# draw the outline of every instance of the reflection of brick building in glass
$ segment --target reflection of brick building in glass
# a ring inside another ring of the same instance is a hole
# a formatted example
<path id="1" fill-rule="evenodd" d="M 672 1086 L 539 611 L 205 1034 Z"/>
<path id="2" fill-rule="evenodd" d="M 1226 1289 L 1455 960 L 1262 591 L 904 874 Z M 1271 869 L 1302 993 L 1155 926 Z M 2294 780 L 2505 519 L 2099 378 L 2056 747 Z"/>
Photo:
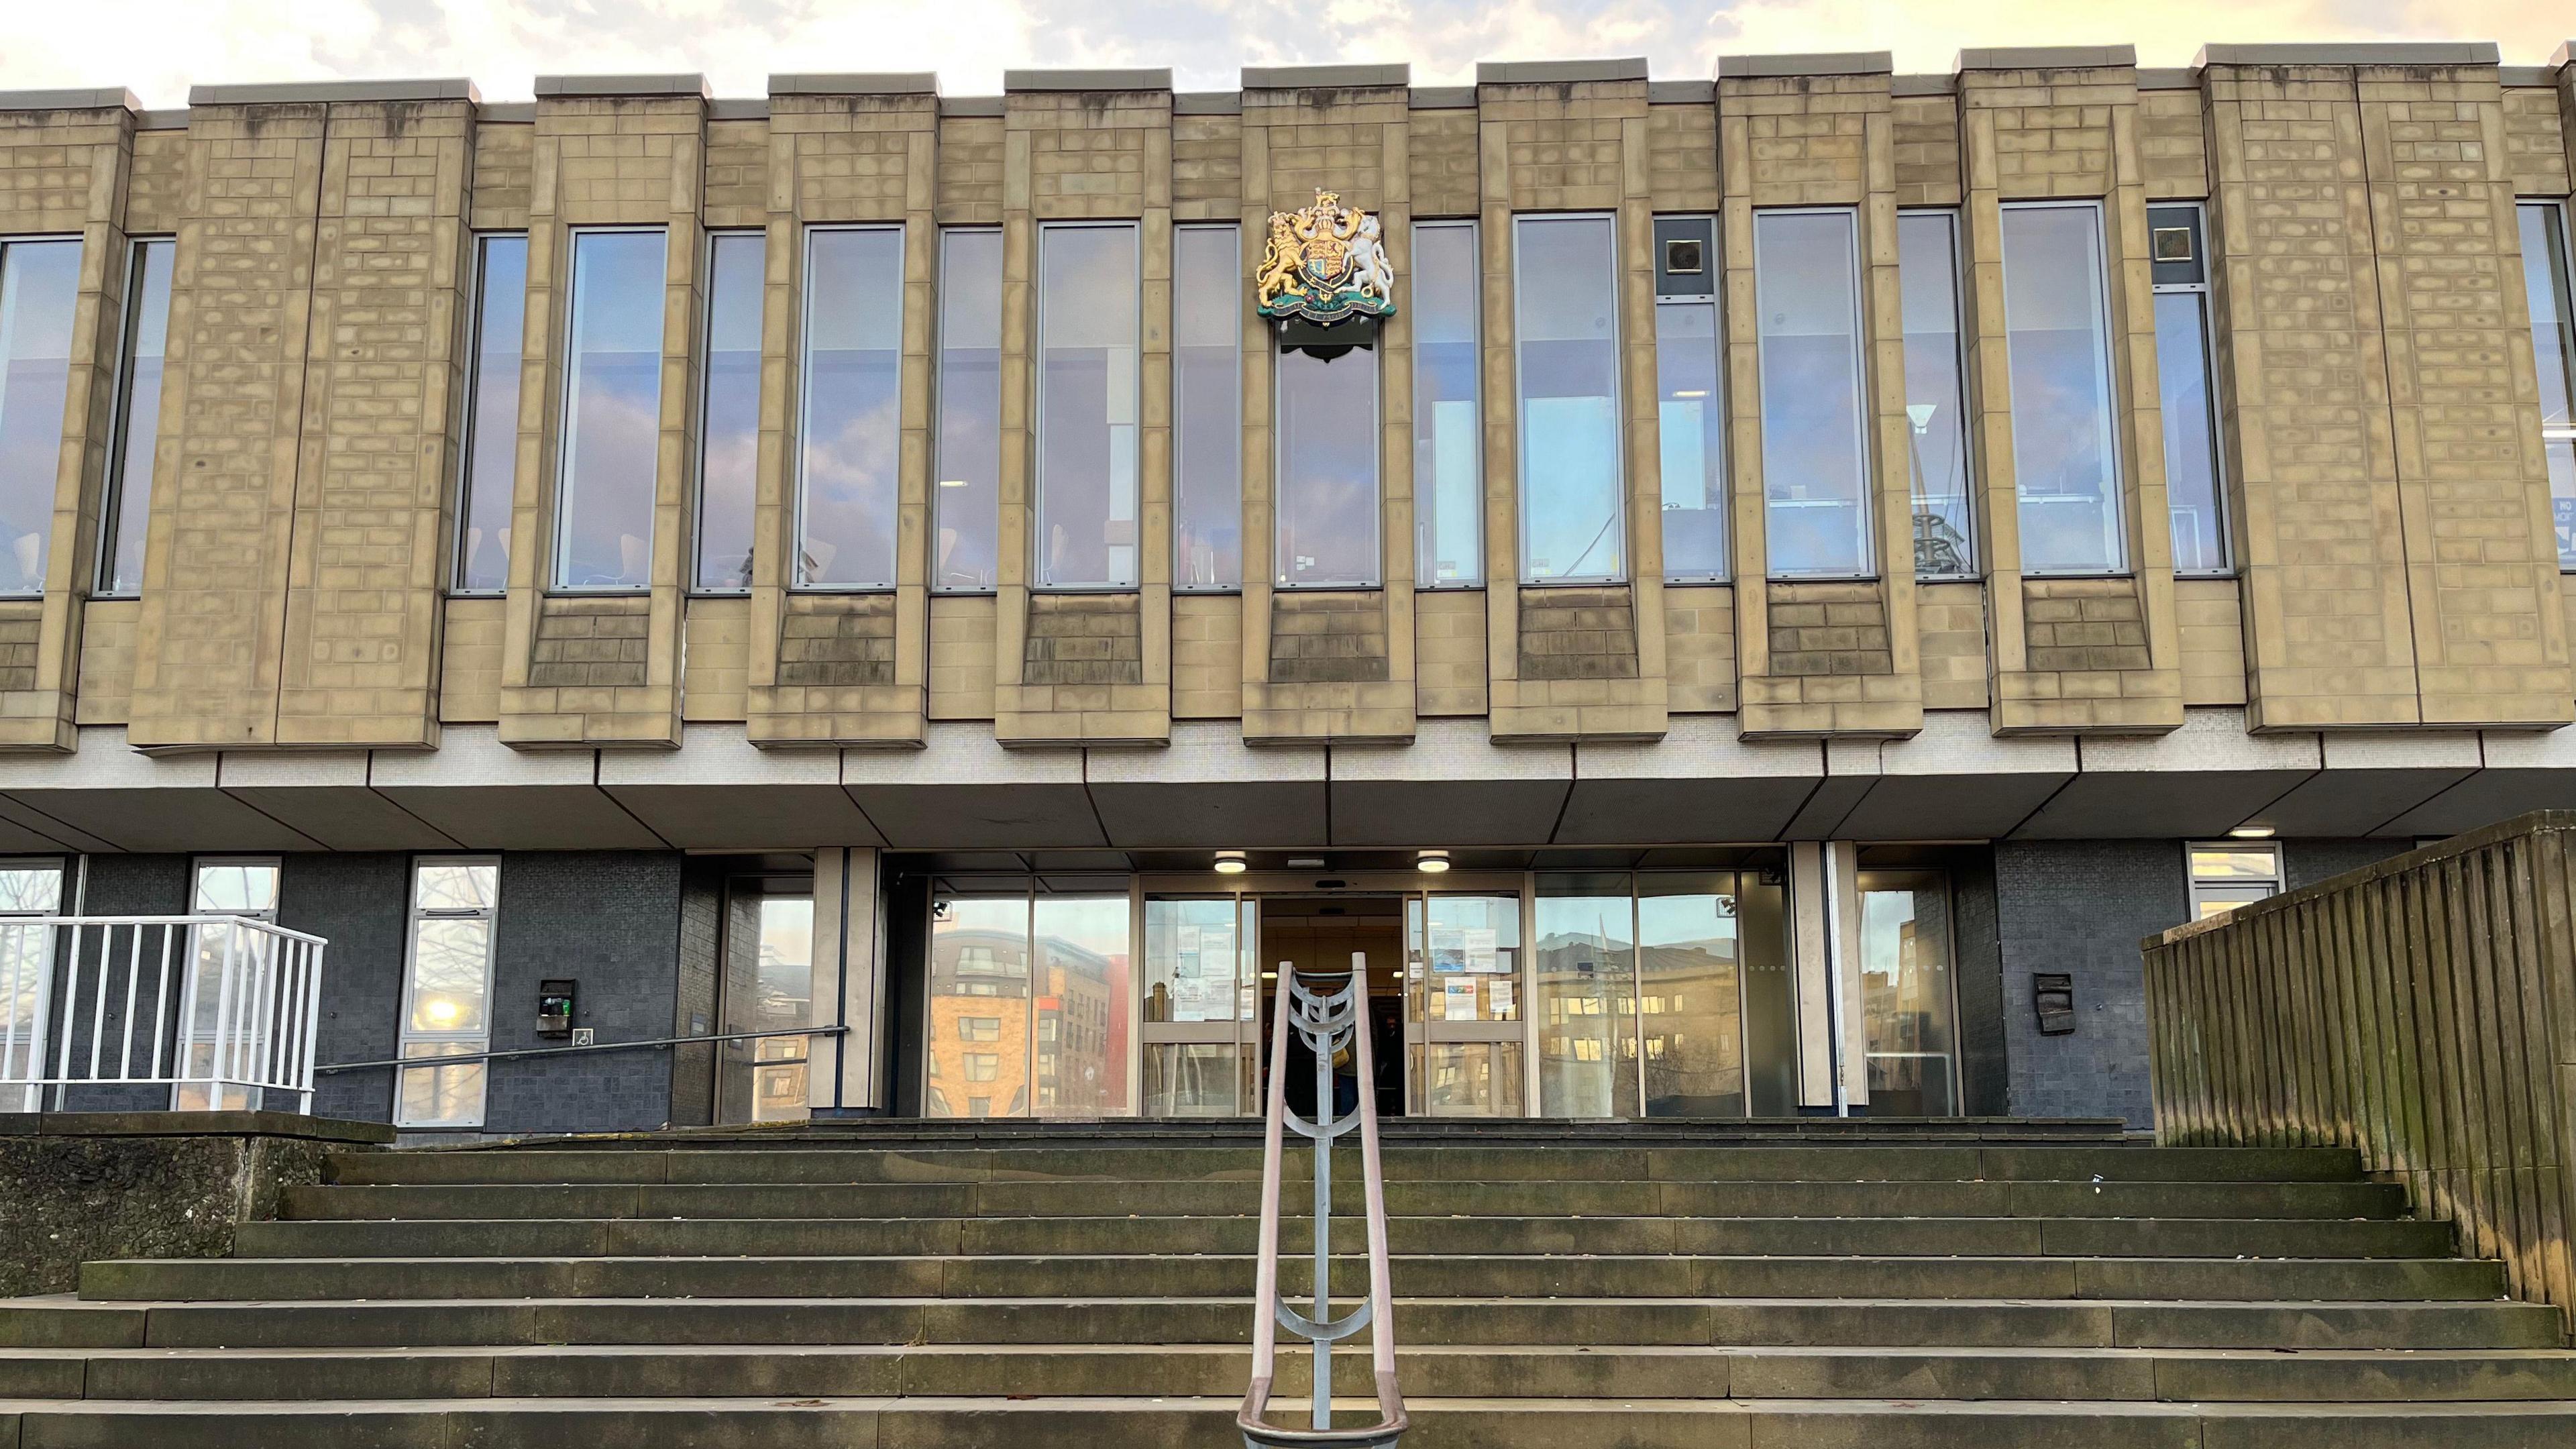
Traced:
<path id="1" fill-rule="evenodd" d="M 1126 1034 L 1114 1020 L 1113 1005 L 1124 998 L 1128 953 L 1100 953 L 1058 936 L 1039 936 L 1033 994 L 1023 901 L 947 903 L 954 919 L 937 923 L 931 956 L 924 1110 L 931 1115 L 982 1117 L 1059 1113 L 1086 1116 L 1124 1106 Z"/>

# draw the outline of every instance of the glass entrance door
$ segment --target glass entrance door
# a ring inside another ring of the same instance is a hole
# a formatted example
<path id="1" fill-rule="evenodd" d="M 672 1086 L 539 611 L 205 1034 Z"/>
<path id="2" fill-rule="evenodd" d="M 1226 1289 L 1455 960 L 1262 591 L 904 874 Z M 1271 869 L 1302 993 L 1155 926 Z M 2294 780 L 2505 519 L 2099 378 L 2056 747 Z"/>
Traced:
<path id="1" fill-rule="evenodd" d="M 1419 894 L 1406 899 L 1406 1101 L 1411 1112 L 1433 1116 L 1520 1116 L 1526 1113 L 1525 1038 L 1521 900 L 1518 894 Z"/>

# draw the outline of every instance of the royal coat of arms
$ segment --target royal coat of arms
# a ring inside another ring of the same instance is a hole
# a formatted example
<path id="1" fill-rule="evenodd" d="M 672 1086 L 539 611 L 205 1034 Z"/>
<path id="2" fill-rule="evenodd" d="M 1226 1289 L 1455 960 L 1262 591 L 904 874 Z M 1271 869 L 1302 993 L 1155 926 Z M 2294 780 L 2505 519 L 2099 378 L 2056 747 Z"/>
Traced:
<path id="1" fill-rule="evenodd" d="M 1361 317 L 1375 318 L 1393 315 L 1393 267 L 1384 246 L 1378 218 L 1342 204 L 1336 193 L 1318 189 L 1314 205 L 1296 211 L 1272 213 L 1268 244 L 1256 281 L 1256 301 L 1261 315 L 1327 326 Z"/>

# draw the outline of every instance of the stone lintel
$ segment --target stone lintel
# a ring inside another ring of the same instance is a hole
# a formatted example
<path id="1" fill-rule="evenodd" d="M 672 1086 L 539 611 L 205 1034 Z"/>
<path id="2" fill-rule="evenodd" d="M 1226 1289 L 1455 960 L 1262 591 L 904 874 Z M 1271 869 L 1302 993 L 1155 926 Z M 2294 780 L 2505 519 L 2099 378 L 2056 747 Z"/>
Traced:
<path id="1" fill-rule="evenodd" d="M 1884 51 L 1868 52 L 1806 53 L 1755 55 L 1726 55 L 1719 57 L 1716 74 L 1720 79 L 1797 77 L 1808 76 L 1893 74 L 1892 53 Z"/>
<path id="2" fill-rule="evenodd" d="M 434 78 L 331 81 L 327 82 L 193 86 L 189 93 L 189 105 L 235 105 L 396 102 L 460 100 L 479 103 L 479 92 L 470 78 Z"/>
<path id="3" fill-rule="evenodd" d="M 1648 62 L 1644 57 L 1510 62 L 1479 62 L 1476 72 L 1477 85 L 1559 84 L 1564 83 L 1642 81 L 1648 79 Z"/>
<path id="4" fill-rule="evenodd" d="M 1243 67 L 1239 75 L 1242 89 L 1379 88 L 1405 88 L 1410 86 L 1410 65 L 1398 64 L 1341 64 Z"/>
<path id="5" fill-rule="evenodd" d="M 1169 68 L 1116 68 L 1112 69 L 1013 69 L 1004 71 L 1004 93 L 1171 91 L 1173 75 Z"/>
<path id="6" fill-rule="evenodd" d="M 670 73 L 662 74 L 629 74 L 537 76 L 533 92 L 538 99 L 641 97 L 695 97 L 704 101 L 712 96 L 703 73 Z"/>
<path id="7" fill-rule="evenodd" d="M 2501 52 L 2494 42 L 2465 42 L 2214 44 L 2203 46 L 2195 60 L 2195 68 L 2213 65 L 2246 66 L 2324 65 L 2335 66 L 2467 66 L 2499 64 Z"/>
<path id="8" fill-rule="evenodd" d="M 1983 48 L 1963 49 L 1957 53 L 1955 68 L 1960 71 L 1981 70 L 2043 70 L 2136 68 L 2136 53 L 2133 45 L 2061 46 Z"/>

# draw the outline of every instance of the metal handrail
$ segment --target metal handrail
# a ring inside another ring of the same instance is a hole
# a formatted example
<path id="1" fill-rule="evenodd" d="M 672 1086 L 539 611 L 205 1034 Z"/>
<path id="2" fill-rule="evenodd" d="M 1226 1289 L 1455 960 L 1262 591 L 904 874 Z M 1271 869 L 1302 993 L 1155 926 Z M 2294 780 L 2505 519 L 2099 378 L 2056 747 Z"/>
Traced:
<path id="1" fill-rule="evenodd" d="M 1368 1022 L 1365 953 L 1354 952 L 1348 973 L 1306 973 L 1320 981 L 1340 980 L 1338 989 L 1309 989 L 1289 962 L 1280 965 L 1267 1106 L 1251 1381 L 1236 1422 L 1248 1449 L 1391 1449 L 1409 1423 L 1396 1378 L 1385 1201 L 1374 1092 L 1375 1072 Z M 1332 1318 L 1330 1231 L 1332 1208 L 1331 1148 L 1356 1125 L 1360 1135 L 1370 1290 L 1366 1302 L 1340 1318 Z M 1278 1288 L 1284 1129 L 1292 1129 L 1313 1143 L 1313 1288 L 1311 1317 L 1288 1306 Z M 1332 1345 L 1369 1327 L 1378 1419 L 1368 1426 L 1340 1429 L 1332 1427 Z M 1277 1330 L 1283 1326 L 1314 1345 L 1311 1426 L 1301 1431 L 1265 1421 L 1276 1365 Z M 1312 1122 L 1287 1111 L 1285 1092 L 1286 1051 L 1291 1020 L 1315 1059 L 1316 1105 Z M 1353 1049 L 1358 1087 L 1356 1114 L 1337 1119 L 1332 1088 L 1332 1057 L 1347 1040 Z"/>

